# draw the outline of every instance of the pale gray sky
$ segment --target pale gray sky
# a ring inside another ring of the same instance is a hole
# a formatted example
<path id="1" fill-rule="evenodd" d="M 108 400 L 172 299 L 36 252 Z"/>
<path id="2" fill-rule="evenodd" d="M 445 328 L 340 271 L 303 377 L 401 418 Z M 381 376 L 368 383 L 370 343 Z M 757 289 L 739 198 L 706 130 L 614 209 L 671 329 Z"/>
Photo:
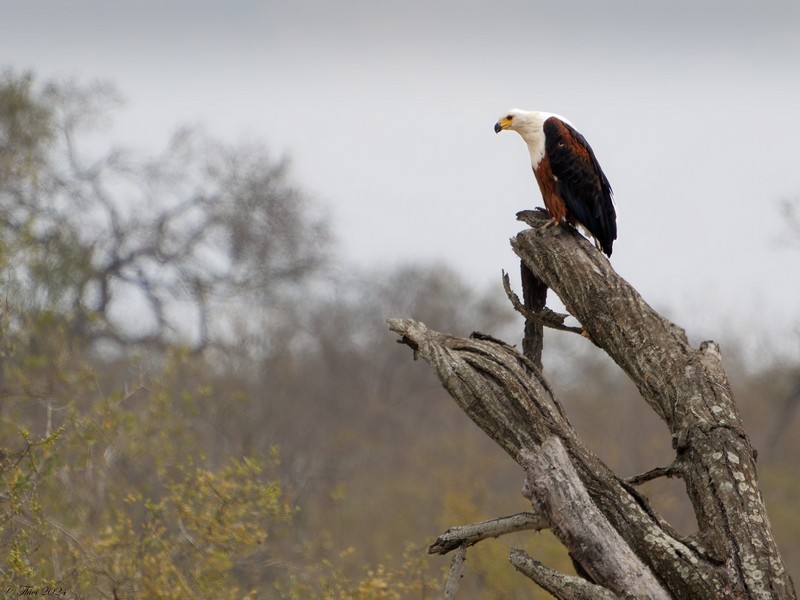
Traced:
<path id="1" fill-rule="evenodd" d="M 696 339 L 742 335 L 759 351 L 768 352 L 781 335 L 780 350 L 800 358 L 800 247 L 785 244 L 788 232 L 779 219 L 778 201 L 800 196 L 800 3 L 652 1 L 576 2 L 376 2 L 349 0 L 138 2 L 0 0 L 0 55 L 5 66 L 32 70 L 41 78 L 107 79 L 116 83 L 128 101 L 116 130 L 119 140 L 147 149 L 159 149 L 177 124 L 201 124 L 228 141 L 262 140 L 278 155 L 290 155 L 296 181 L 331 211 L 345 257 L 364 264 L 445 259 L 477 284 L 499 282 L 500 269 L 518 271 L 507 240 L 521 228 L 513 214 L 541 203 L 523 142 L 514 134 L 495 135 L 491 127 L 500 113 L 511 107 L 552 111 L 566 116 L 589 139 L 615 190 L 620 232 L 611 262 L 657 308 L 664 309 Z"/>

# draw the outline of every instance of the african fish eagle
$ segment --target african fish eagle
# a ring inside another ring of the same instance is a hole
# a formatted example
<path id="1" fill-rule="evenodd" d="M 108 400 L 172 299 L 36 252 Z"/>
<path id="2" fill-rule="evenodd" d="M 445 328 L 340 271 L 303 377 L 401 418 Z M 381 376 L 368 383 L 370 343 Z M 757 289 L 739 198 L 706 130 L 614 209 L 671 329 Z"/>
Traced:
<path id="1" fill-rule="evenodd" d="M 565 220 L 572 225 L 580 225 L 594 237 L 596 245 L 609 257 L 612 252 L 612 245 L 617 236 L 616 219 L 611 187 L 586 139 L 565 118 L 552 113 L 512 109 L 503 114 L 494 127 L 496 133 L 505 130 L 517 131 L 526 143 L 530 153 L 532 167 L 551 221 L 546 224 L 546 228 Z"/>

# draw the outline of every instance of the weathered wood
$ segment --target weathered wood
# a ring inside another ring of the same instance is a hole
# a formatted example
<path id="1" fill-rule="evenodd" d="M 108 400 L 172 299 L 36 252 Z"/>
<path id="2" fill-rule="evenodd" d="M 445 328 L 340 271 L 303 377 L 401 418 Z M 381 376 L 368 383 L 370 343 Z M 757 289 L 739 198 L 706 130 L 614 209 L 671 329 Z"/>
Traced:
<path id="1" fill-rule="evenodd" d="M 549 527 L 549 523 L 542 515 L 530 512 L 526 512 L 513 515 L 489 520 L 463 526 L 459 526 L 450 528 L 437 538 L 428 550 L 429 553 L 445 554 L 462 545 L 470 546 L 485 539 L 498 537 L 510 533 L 525 530 L 541 530 Z"/>
<path id="2" fill-rule="evenodd" d="M 390 319 L 389 328 L 401 337 L 401 341 L 414 349 L 415 355 L 429 363 L 444 386 L 464 412 L 516 461 L 524 466 L 523 456 L 553 434 L 562 440 L 579 475 L 594 501 L 623 538 L 660 578 L 673 595 L 680 598 L 714 598 L 714 590 L 720 590 L 727 579 L 717 565 L 702 560 L 702 554 L 682 541 L 677 534 L 650 509 L 645 499 L 622 481 L 597 457 L 583 445 L 555 403 L 552 391 L 539 370 L 510 346 L 482 339 L 462 339 L 430 330 L 422 323 L 405 319 Z"/>
<path id="3" fill-rule="evenodd" d="M 461 579 L 463 576 L 464 564 L 466 559 L 467 545 L 463 544 L 458 547 L 452 559 L 447 581 L 446 581 L 444 593 L 444 600 L 453 600 L 455 597 L 460 584 Z"/>
<path id="4" fill-rule="evenodd" d="M 642 474 L 626 478 L 625 482 L 630 485 L 637 486 L 661 477 L 681 477 L 681 471 L 673 465 L 654 468 Z"/>
<path id="5" fill-rule="evenodd" d="M 559 600 L 619 600 L 619 596 L 607 589 L 592 583 L 583 578 L 560 573 L 545 566 L 532 558 L 522 550 L 513 549 L 510 554 L 509 560 L 515 568 L 528 577 Z"/>
<path id="6" fill-rule="evenodd" d="M 598 509 L 586 490 L 560 439 L 554 436 L 547 439 L 534 452 L 526 453 L 523 459 L 527 475 L 523 494 L 531 500 L 535 510 L 544 514 L 551 525 L 551 530 L 570 551 L 570 555 L 586 572 L 593 581 L 599 582 L 619 596 L 625 598 L 650 598 L 654 600 L 669 600 L 669 596 L 650 570 L 636 555 Z"/>
<path id="7" fill-rule="evenodd" d="M 547 287 L 539 280 L 535 276 L 525 264 L 524 261 L 520 261 L 520 270 L 523 295 L 523 304 L 529 313 L 538 314 L 546 307 Z M 540 369 L 542 368 L 542 357 L 544 337 L 544 326 L 537 320 L 526 316 L 522 346 L 523 354 L 527 357 Z"/>
<path id="8" fill-rule="evenodd" d="M 573 229 L 564 226 L 541 232 L 538 228 L 546 219 L 535 213 L 527 213 L 523 218 L 534 227 L 521 233 L 512 240 L 512 247 L 538 278 L 557 294 L 569 312 L 578 319 L 595 344 L 607 352 L 637 386 L 644 399 L 668 425 L 676 452 L 675 466 L 683 478 L 699 524 L 698 543 L 703 550 L 725 565 L 736 588 L 747 598 L 797 598 L 781 559 L 758 486 L 754 451 L 744 430 L 722 362 L 719 347 L 713 342 L 704 342 L 699 349 L 692 348 L 683 330 L 654 311 L 630 284 L 615 272 L 606 258 Z"/>
<path id="9" fill-rule="evenodd" d="M 555 312 L 540 303 L 546 302 L 546 295 L 547 287 L 537 280 L 523 264 L 522 273 L 524 303 L 512 290 L 508 275 L 503 271 L 503 284 L 508 298 L 512 305 L 526 320 L 525 332 L 523 342 L 523 353 L 534 362 L 541 359 L 541 352 L 533 351 L 543 345 L 543 328 L 546 327 L 562 331 L 567 331 L 579 334 L 583 334 L 583 328 L 565 325 L 565 320 L 571 315 Z M 526 351 L 526 344 L 530 349 Z"/>
<path id="10" fill-rule="evenodd" d="M 521 465 L 549 438 L 558 438 L 590 500 L 620 538 L 615 544 L 625 545 L 646 565 L 672 597 L 691 599 L 733 598 L 796 599 L 796 593 L 777 549 L 758 486 L 754 451 L 742 425 L 716 343 L 706 341 L 698 348 L 691 347 L 683 330 L 655 312 L 628 283 L 615 272 L 606 258 L 570 226 L 560 226 L 541 231 L 548 216 L 530 210 L 519 217 L 533 226 L 512 239 L 512 247 L 536 279 L 556 293 L 594 344 L 606 352 L 635 383 L 645 401 L 668 426 L 677 456 L 669 468 L 652 472 L 682 476 L 700 528 L 697 535 L 684 540 L 650 508 L 646 498 L 618 477 L 583 445 L 566 419 L 534 358 L 527 359 L 510 347 L 487 338 L 464 340 L 429 330 L 423 324 L 408 320 L 390 320 L 389 327 L 436 371 L 442 383 L 464 412 Z M 597 551 L 581 554 L 578 544 L 565 534 L 562 540 L 579 564 L 603 588 L 616 589 L 613 575 L 591 572 Z M 558 518 L 551 515 L 553 530 L 557 530 Z"/>

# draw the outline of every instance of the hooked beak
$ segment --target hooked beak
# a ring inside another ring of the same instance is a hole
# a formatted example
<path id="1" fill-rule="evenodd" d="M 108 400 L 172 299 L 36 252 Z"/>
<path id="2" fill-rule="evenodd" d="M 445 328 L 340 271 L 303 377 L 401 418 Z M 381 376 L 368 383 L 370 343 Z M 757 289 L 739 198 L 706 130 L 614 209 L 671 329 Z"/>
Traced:
<path id="1" fill-rule="evenodd" d="M 498 133 L 503 130 L 511 128 L 511 120 L 507 117 L 501 117 L 496 123 L 494 127 L 495 132 Z"/>

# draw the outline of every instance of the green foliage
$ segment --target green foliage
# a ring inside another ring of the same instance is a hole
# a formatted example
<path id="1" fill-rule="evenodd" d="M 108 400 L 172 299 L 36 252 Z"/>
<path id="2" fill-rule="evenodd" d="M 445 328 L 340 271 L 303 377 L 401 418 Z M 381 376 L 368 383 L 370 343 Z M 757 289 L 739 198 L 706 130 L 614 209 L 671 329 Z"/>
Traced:
<path id="1" fill-rule="evenodd" d="M 292 511 L 283 501 L 280 484 L 275 481 L 261 482 L 262 466 L 253 460 L 243 459 L 231 463 L 219 471 L 197 468 L 185 473 L 181 479 L 166 483 L 167 491 L 159 500 L 152 500 L 132 491 L 105 514 L 100 534 L 86 541 L 84 547 L 73 551 L 73 561 L 83 566 L 74 581 L 75 588 L 83 591 L 102 590 L 109 596 L 126 592 L 130 597 L 169 598 L 201 597 L 238 598 L 255 595 L 256 587 L 234 571 L 266 542 L 271 528 L 290 522 Z M 82 557 L 87 545 L 91 550 L 92 560 L 88 561 Z"/>
<path id="2" fill-rule="evenodd" d="M 352 575 L 341 565 L 354 553 L 354 548 L 347 548 L 338 555 L 336 560 L 324 559 L 318 566 L 309 566 L 301 574 L 294 573 L 290 575 L 286 583 L 277 584 L 276 589 L 280 597 L 286 600 L 397 600 L 408 598 L 434 598 L 438 596 L 443 585 L 443 578 L 436 578 L 428 574 L 425 559 L 420 556 L 419 550 L 407 549 L 400 560 L 393 567 L 382 564 L 375 566 L 363 566 Z"/>
<path id="3" fill-rule="evenodd" d="M 5 71 L 0 76 L 0 186 L 12 186 L 20 178 L 35 176 L 41 164 L 44 150 L 54 136 L 52 106 L 47 100 L 49 88 L 42 97 L 38 97 L 34 89 L 34 76 L 30 73 L 18 75 L 10 71 Z"/>
<path id="4" fill-rule="evenodd" d="M 171 354 L 164 368 L 126 392 L 121 387 L 103 395 L 96 388 L 106 386 L 95 367 L 83 363 L 84 375 L 76 378 L 57 370 L 68 363 L 39 365 L 42 369 L 59 371 L 53 402 L 68 401 L 58 428 L 47 437 L 36 437 L 23 428 L 18 432 L 19 449 L 4 448 L 1 478 L 4 500 L 1 536 L 4 560 L 0 569 L 8 586 L 59 586 L 79 595 L 126 598 L 255 598 L 271 586 L 285 598 L 407 598 L 438 589 L 440 582 L 419 550 L 409 550 L 396 561 L 354 567 L 355 548 L 332 552 L 326 559 L 295 562 L 289 569 L 283 557 L 306 551 L 307 542 L 293 539 L 300 531 L 294 521 L 298 511 L 279 479 L 278 449 L 273 447 L 260 459 L 243 457 L 212 461 L 205 457 L 199 428 L 191 421 L 204 418 L 199 408 L 205 400 L 227 405 L 235 401 L 201 375 L 208 367 L 202 359 L 179 350 Z M 31 372 L 12 367 L 4 372 L 4 381 L 13 385 L 18 406 L 35 387 L 31 385 Z M 6 431 L 23 418 L 24 411 L 7 413 L 1 424 Z"/>
<path id="5" fill-rule="evenodd" d="M 17 448 L 2 448 L 0 467 L 2 498 L 0 544 L 5 552 L 1 571 L 7 583 L 20 586 L 57 584 L 80 593 L 157 598 L 199 597 L 240 598 L 256 589 L 257 575 L 245 573 L 254 559 L 260 560 L 270 535 L 291 523 L 294 508 L 287 502 L 275 473 L 278 463 L 276 450 L 264 458 L 270 462 L 247 458 L 229 458 L 219 467 L 208 466 L 193 432 L 185 430 L 180 420 L 168 418 L 175 399 L 169 390 L 189 367 L 185 353 L 176 353 L 163 372 L 125 395 L 118 390 L 108 395 L 96 394 L 97 378 L 75 377 L 30 353 L 26 358 L 27 370 L 6 361 L 3 376 L 6 387 L 4 406 L 12 396 L 19 407 L 41 395 L 37 373 L 45 370 L 59 382 L 46 392 L 52 402 L 66 402 L 61 425 L 46 436 L 38 437 L 19 427 Z M 0 424 L 7 435 L 25 417 L 24 411 L 6 411 Z M 198 396 L 214 394 L 213 390 L 195 389 L 182 394 L 179 402 L 190 406 Z"/>
<path id="6" fill-rule="evenodd" d="M 39 501 L 39 488 L 48 476 L 52 476 L 53 456 L 53 447 L 61 431 L 54 432 L 43 438 L 34 438 L 24 427 L 20 427 L 17 433 L 18 444 L 16 449 L 0 448 L 0 497 L 3 509 L 0 515 L 0 550 L 4 551 L 6 558 L 2 570 L 11 574 L 12 578 L 21 578 L 27 581 L 40 580 L 43 574 L 33 557 L 38 547 L 37 536 L 46 526 L 46 516 Z"/>

